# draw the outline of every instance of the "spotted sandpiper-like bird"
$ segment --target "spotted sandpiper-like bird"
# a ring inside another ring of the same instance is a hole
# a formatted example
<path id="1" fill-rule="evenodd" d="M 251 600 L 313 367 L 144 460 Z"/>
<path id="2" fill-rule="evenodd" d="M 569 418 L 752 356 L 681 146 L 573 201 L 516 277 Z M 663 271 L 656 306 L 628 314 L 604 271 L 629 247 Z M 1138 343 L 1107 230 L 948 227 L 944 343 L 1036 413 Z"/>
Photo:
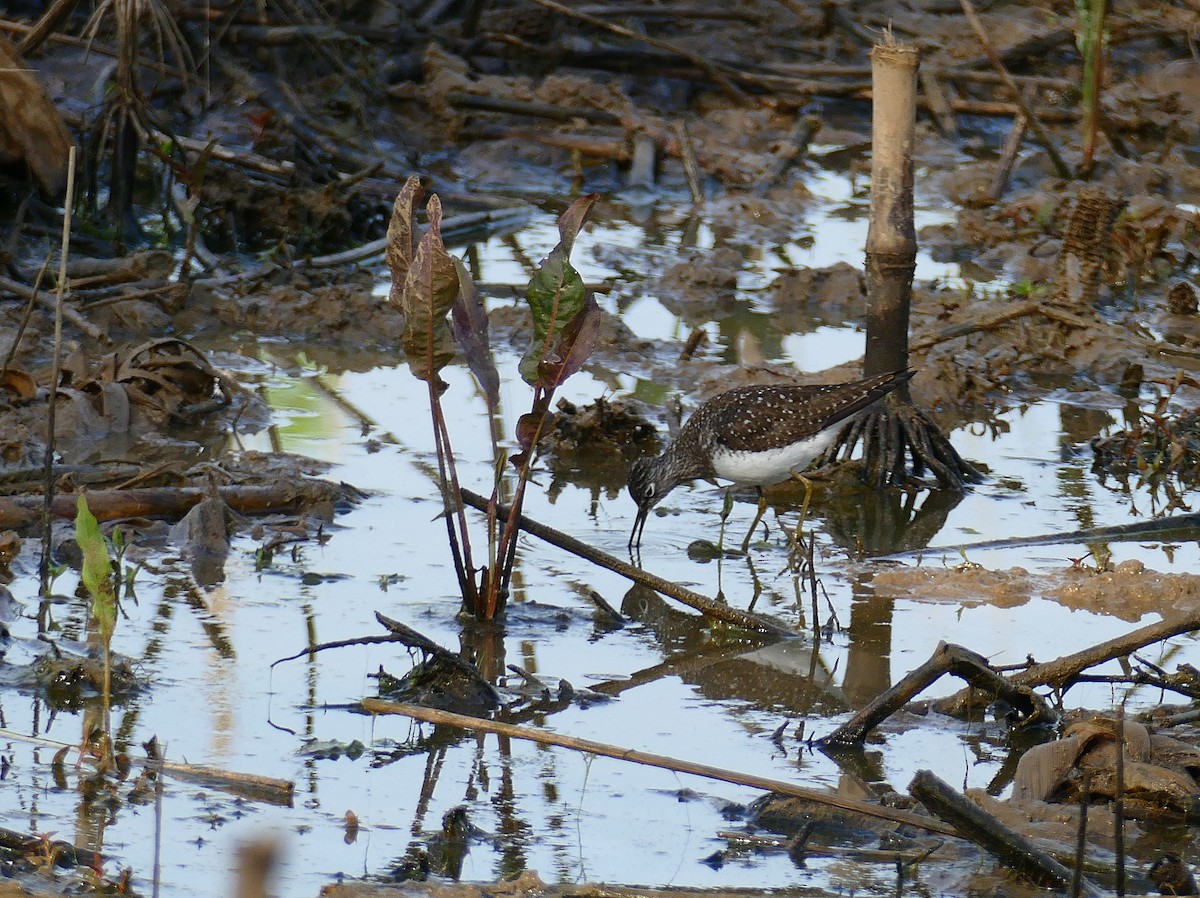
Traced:
<path id="1" fill-rule="evenodd" d="M 800 520 L 804 522 L 813 486 L 801 473 L 834 442 L 840 424 L 908 381 L 917 372 L 902 370 L 845 383 L 826 385 L 769 385 L 738 387 L 718 395 L 700 406 L 660 457 L 635 460 L 629 474 L 628 490 L 639 507 L 628 547 L 639 546 L 649 511 L 679 484 L 700 478 L 719 478 L 759 489 L 759 510 L 743 545 L 744 550 L 767 505 L 761 487 L 791 479 L 798 479 L 806 485 Z"/>

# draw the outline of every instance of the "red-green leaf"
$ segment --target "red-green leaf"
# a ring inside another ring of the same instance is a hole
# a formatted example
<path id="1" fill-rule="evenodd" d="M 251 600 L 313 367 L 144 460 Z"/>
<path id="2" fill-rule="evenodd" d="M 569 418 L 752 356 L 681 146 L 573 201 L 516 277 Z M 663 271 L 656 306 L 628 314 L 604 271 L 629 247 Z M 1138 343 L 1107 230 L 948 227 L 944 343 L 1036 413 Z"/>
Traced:
<path id="1" fill-rule="evenodd" d="M 538 366 L 539 385 L 547 389 L 556 388 L 581 368 L 593 351 L 599 335 L 600 319 L 600 310 L 589 290 L 583 308 L 562 331 L 559 341 L 553 351 L 546 356 Z"/>
<path id="2" fill-rule="evenodd" d="M 583 309 L 587 299 L 587 292 L 581 277 L 568 260 L 579 231 L 599 196 L 590 194 L 576 200 L 559 218 L 560 241 L 535 272 L 528 285 L 526 295 L 532 315 L 534 328 L 533 340 L 520 364 L 520 373 L 530 385 L 540 381 L 539 368 L 543 359 L 557 341 L 559 334 Z"/>

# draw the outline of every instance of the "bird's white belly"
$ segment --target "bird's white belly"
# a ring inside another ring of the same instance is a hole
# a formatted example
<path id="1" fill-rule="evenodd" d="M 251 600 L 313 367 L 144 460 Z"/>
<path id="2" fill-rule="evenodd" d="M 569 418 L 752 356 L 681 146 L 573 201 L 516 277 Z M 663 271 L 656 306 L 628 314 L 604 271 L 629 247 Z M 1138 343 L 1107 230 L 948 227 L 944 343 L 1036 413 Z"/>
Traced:
<path id="1" fill-rule="evenodd" d="M 781 482 L 788 479 L 792 471 L 802 471 L 833 443 L 841 427 L 827 429 L 804 441 L 783 447 L 761 451 L 736 451 L 720 448 L 714 451 L 712 459 L 713 472 L 720 478 L 748 485 L 767 485 Z"/>

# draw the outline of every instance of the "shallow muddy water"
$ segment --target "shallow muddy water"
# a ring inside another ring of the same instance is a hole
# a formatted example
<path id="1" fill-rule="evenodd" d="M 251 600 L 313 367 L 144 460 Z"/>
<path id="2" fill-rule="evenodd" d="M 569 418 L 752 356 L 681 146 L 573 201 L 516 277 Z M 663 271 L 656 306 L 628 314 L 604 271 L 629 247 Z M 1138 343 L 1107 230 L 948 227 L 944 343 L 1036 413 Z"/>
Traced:
<path id="1" fill-rule="evenodd" d="M 388 359 L 345 372 L 320 351 L 284 342 L 237 346 L 260 364 L 234 373 L 258 386 L 277 416 L 272 430 L 241 440 L 246 449 L 281 449 L 333 462 L 331 474 L 370 493 L 357 509 L 338 518 L 325 544 L 307 543 L 259 568 L 252 539 L 236 539 L 222 586 L 202 591 L 177 556 L 152 556 L 117 627 L 114 649 L 133 659 L 149 688 L 114 712 L 115 730 L 134 745 L 156 734 L 171 758 L 295 781 L 294 807 L 277 807 L 170 779 L 161 821 L 163 894 L 200 896 L 229 892 L 234 847 L 266 833 L 284 846 L 276 894 L 307 897 L 338 876 L 385 876 L 459 804 L 478 828 L 460 877 L 479 881 L 530 868 L 548 880 L 712 887 L 818 885 L 857 889 L 894 884 L 893 868 L 813 858 L 800 870 L 783 854 L 747 855 L 716 866 L 703 861 L 724 845 L 716 833 L 739 826 L 722 815 L 727 804 L 753 801 L 756 791 L 562 750 L 460 734 L 448 737 L 399 717 L 371 719 L 342 707 L 377 690 L 376 671 L 405 674 L 411 659 L 393 646 L 336 649 L 271 667 L 271 662 L 313 644 L 378 634 L 377 610 L 454 649 L 460 645 L 459 597 L 431 480 L 432 440 L 424 386 Z M 875 512 L 872 496 L 822 502 L 811 513 L 824 633 L 814 662 L 811 634 L 768 646 L 705 626 L 693 614 L 630 590 L 627 581 L 529 537 L 523 537 L 508 620 L 475 648 L 497 670 L 514 663 L 556 685 L 560 678 L 614 695 L 612 700 L 534 716 L 530 722 L 567 734 L 858 795 L 865 785 L 792 737 L 799 724 L 816 737 L 928 657 L 941 639 L 961 644 L 1002 665 L 1057 657 L 1122 633 L 1154 616 L 1118 617 L 1071 608 L 1036 593 L 998 601 L 877 592 L 872 579 L 899 566 L 1025 568 L 1034 573 L 1063 571 L 1090 549 L 1078 544 L 974 550 L 971 543 L 1129 522 L 1152 507 L 1149 495 L 1102 485 L 1092 471 L 1089 438 L 1120 423 L 1124 399 L 1088 393 L 1085 408 L 1064 390 L 998 411 L 993 426 L 972 425 L 950 434 L 963 457 L 986 464 L 990 478 L 954 505 L 920 493 L 915 500 L 931 520 L 923 552 L 883 561 L 858 559 L 852 536 L 886 554 L 903 546 L 860 524 Z M 722 491 L 702 483 L 673 493 L 646 527 L 641 561 L 653 572 L 745 608 L 761 583 L 756 608 L 810 633 L 812 599 L 787 569 L 785 543 L 770 513 L 771 541 L 754 543 L 749 558 L 691 561 L 688 544 L 716 537 Z M 773 332 L 757 294 L 785 264 L 861 263 L 866 201 L 831 178 L 814 185 L 819 197 L 802 228 L 815 238 L 754 257 L 740 274 L 732 321 L 752 323 L 764 360 L 813 372 L 860 356 L 863 335 L 854 322 L 818 325 L 811 334 Z M 0 812 L 12 829 L 46 833 L 101 849 L 148 893 L 154 869 L 154 806 L 84 800 L 79 773 L 68 764 L 65 785 L 50 778 L 51 749 L 0 739 L 11 765 L 0 789 Z M 1008 752 L 996 725 L 925 722 L 869 748 L 880 778 L 902 792 L 917 769 L 928 768 L 956 785 L 987 786 Z M 621 558 L 635 511 L 625 491 L 560 483 L 541 467 L 525 513 Z M 661 268 L 684 248 L 705 249 L 714 239 L 705 222 L 688 232 L 677 210 L 659 209 L 644 228 L 630 220 L 589 229 L 573 258 L 587 280 L 618 279 L 610 247 L 625 246 Z M 486 493 L 491 473 L 484 406 L 464 368 L 450 368 L 446 405 L 464 484 Z M 513 248 L 536 261 L 557 239 L 548 214 L 511 239 L 493 238 L 478 248 L 481 282 L 523 284 L 528 277 Z M 600 298 L 639 338 L 684 338 L 691 329 L 648 290 L 634 286 Z M 80 717 L 48 711 L 29 695 L 10 688 L 0 695 L 5 727 L 66 743 L 81 739 Z M 1197 542 L 1110 542 L 1111 563 L 1137 558 L 1160 572 L 1197 569 Z M 600 396 L 659 395 L 634 374 L 586 368 L 560 394 L 584 404 Z M 529 396 L 515 372 L 517 353 L 501 350 L 503 432 L 509 435 Z M 708 325 L 711 357 L 735 361 L 737 325 Z M 51 611 L 64 636 L 81 634 L 84 616 L 80 601 L 65 599 Z M 309 739 L 366 746 L 362 756 L 318 759 L 304 754 Z M 629 617 L 627 627 L 611 630 L 598 623 L 588 593 L 595 591 Z M 13 636 L 31 638 L 35 578 L 29 574 L 12 585 L 27 606 Z M 1177 640 L 1150 661 L 1200 664 L 1193 640 Z M 1107 686 L 1071 690 L 1067 704 L 1106 707 L 1115 697 Z M 739 543 L 754 507 L 743 495 L 730 516 L 730 542 Z M 958 270 L 923 259 L 916 277 L 954 282 Z M 347 810 L 362 821 L 356 841 L 344 837 Z M 77 574 L 67 572 L 55 591 L 72 594 Z M 28 547 L 22 559 L 27 575 L 36 565 Z M 789 722 L 781 745 L 770 736 Z"/>

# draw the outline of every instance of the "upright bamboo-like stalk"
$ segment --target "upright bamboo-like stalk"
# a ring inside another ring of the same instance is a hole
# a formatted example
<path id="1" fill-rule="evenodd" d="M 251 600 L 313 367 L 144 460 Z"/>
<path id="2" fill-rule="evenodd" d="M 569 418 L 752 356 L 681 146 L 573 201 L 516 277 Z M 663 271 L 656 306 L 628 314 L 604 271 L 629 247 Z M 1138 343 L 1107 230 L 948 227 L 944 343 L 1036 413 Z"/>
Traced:
<path id="1" fill-rule="evenodd" d="M 905 369 L 908 363 L 908 335 L 911 288 L 916 265 L 917 245 L 913 214 L 913 154 L 919 57 L 916 47 L 897 45 L 889 33 L 871 52 L 873 75 L 873 117 L 870 220 L 866 246 L 867 315 L 864 377 Z M 907 392 L 907 385 L 896 392 Z"/>
<path id="2" fill-rule="evenodd" d="M 1105 26 L 1108 0 L 1076 0 L 1077 20 L 1077 43 L 1083 62 L 1083 78 L 1081 104 L 1083 108 L 1082 128 L 1083 132 L 1083 146 L 1078 171 L 1086 176 L 1093 167 L 1098 136 L 1100 111 L 1099 104 L 1103 81 L 1106 41 Z"/>
<path id="3" fill-rule="evenodd" d="M 871 205 L 865 260 L 867 291 L 865 377 L 908 369 L 908 330 L 917 248 L 913 209 L 914 177 L 913 151 L 917 93 L 918 50 L 898 44 L 889 32 L 872 50 L 873 106 Z M 959 491 L 980 475 L 960 456 L 934 422 L 911 402 L 907 383 L 881 403 L 847 424 L 823 457 L 827 463 L 842 453 L 847 458 L 861 438 L 864 480 L 878 487 L 898 485 L 929 470 L 943 487 Z"/>

